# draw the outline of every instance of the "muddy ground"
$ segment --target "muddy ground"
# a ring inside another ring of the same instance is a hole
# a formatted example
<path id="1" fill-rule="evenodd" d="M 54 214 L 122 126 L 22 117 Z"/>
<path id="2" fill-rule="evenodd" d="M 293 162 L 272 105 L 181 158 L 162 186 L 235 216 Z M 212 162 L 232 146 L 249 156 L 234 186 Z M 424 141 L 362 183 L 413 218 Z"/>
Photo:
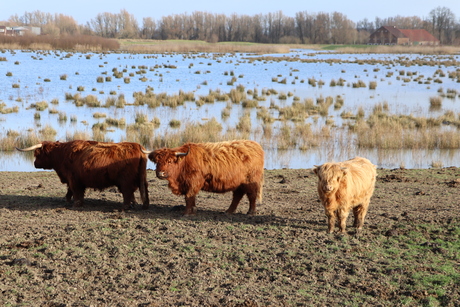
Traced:
<path id="1" fill-rule="evenodd" d="M 117 212 L 123 198 L 113 187 L 104 191 L 87 190 L 84 207 L 78 210 L 67 207 L 64 198 L 66 189 L 54 172 L 0 172 L 0 305 L 5 306 L 332 306 L 336 305 L 365 306 L 459 306 L 460 260 L 458 245 L 460 234 L 460 168 L 450 168 L 423 170 L 378 170 L 378 179 L 363 231 L 356 234 L 349 217 L 346 235 L 327 234 L 326 219 L 316 191 L 316 178 L 310 169 L 266 171 L 263 201 L 258 207 L 258 215 L 251 217 L 246 215 L 249 206 L 245 198 L 234 215 L 224 215 L 231 199 L 231 194 L 199 193 L 197 200 L 198 214 L 191 217 L 182 217 L 184 199 L 171 194 L 165 181 L 158 180 L 152 170 L 148 171 L 150 206 L 149 210 L 141 210 L 139 206 L 125 213 Z"/>

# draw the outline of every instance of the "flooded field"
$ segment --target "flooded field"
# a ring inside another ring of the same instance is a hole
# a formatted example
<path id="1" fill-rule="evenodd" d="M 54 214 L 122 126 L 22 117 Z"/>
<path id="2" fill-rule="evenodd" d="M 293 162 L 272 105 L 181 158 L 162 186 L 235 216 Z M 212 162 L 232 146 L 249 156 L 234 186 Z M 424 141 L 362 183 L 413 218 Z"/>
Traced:
<path id="1" fill-rule="evenodd" d="M 80 136 L 105 141 L 137 141 L 150 149 L 163 144 L 174 144 L 167 139 L 185 139 L 177 136 L 192 130 L 196 125 L 206 127 L 210 122 L 220 124 L 219 138 L 249 138 L 260 142 L 266 152 L 266 169 L 305 168 L 331 160 L 344 160 L 358 155 L 367 157 L 382 168 L 428 168 L 434 166 L 460 166 L 460 153 L 455 144 L 459 141 L 460 103 L 458 89 L 460 77 L 459 64 L 460 56 L 388 54 L 344 54 L 296 50 L 286 54 L 267 55 L 198 53 L 192 54 L 154 54 L 38 52 L 4 50 L 0 55 L 0 138 L 23 137 L 33 134 L 40 140 L 49 139 L 64 141 Z M 403 137 L 418 139 L 418 143 L 408 145 L 407 140 L 400 146 L 386 143 L 364 144 L 365 134 L 359 134 L 360 120 L 371 128 L 375 126 L 373 117 L 390 121 L 410 121 L 408 125 L 401 124 L 397 128 L 371 132 L 367 135 L 387 134 L 389 139 L 397 138 L 411 130 L 418 131 Z M 0 171 L 34 171 L 32 156 L 4 149 L 0 154 Z M 446 132 L 454 140 L 447 145 L 423 145 L 425 133 L 441 140 Z M 304 113 L 294 113 L 300 105 Z"/>

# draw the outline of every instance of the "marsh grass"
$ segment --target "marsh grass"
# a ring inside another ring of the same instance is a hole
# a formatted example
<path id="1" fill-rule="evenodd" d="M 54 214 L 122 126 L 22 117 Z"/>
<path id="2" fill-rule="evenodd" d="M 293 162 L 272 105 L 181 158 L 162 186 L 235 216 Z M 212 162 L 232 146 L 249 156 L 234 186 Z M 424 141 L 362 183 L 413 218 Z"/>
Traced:
<path id="1" fill-rule="evenodd" d="M 107 119 L 106 117 L 105 123 L 110 126 L 121 128 L 125 127 L 126 125 L 126 120 L 123 118 L 118 119 L 109 117 Z"/>
<path id="2" fill-rule="evenodd" d="M 441 108 L 442 104 L 442 97 L 438 96 L 433 96 L 429 98 L 430 108 L 432 110 L 439 110 Z"/>
<path id="3" fill-rule="evenodd" d="M 0 114 L 19 113 L 19 107 L 17 106 L 12 107 L 8 108 L 6 108 L 6 104 L 2 102 L 0 104 Z"/>
<path id="4" fill-rule="evenodd" d="M 160 135 L 155 135 L 149 145 L 145 146 L 149 148 L 174 147 L 180 146 L 187 142 L 216 142 L 231 139 L 222 133 L 223 129 L 222 125 L 214 118 L 212 118 L 203 123 L 189 122 L 182 124 L 180 129 L 169 130 L 165 133 Z"/>
<path id="5" fill-rule="evenodd" d="M 290 51 L 290 47 L 287 45 L 281 45 L 277 44 L 273 45 L 266 44 L 222 42 L 220 43 L 209 43 L 202 41 L 170 40 L 154 40 L 128 39 L 126 40 L 119 40 L 120 44 L 120 50 L 132 53 L 157 53 L 174 52 L 185 53 L 202 52 L 225 53 L 237 53 L 235 52 L 248 53 L 264 54 L 275 53 L 286 53 Z"/>
<path id="6" fill-rule="evenodd" d="M 86 131 L 75 131 L 73 132 L 67 132 L 66 135 L 66 141 L 81 140 L 91 140 L 93 136 Z"/>
<path id="7" fill-rule="evenodd" d="M 30 108 L 34 108 L 38 111 L 42 111 L 48 108 L 48 103 L 45 101 L 40 101 L 42 102 L 38 102 L 34 104 L 32 104 L 31 103 Z"/>

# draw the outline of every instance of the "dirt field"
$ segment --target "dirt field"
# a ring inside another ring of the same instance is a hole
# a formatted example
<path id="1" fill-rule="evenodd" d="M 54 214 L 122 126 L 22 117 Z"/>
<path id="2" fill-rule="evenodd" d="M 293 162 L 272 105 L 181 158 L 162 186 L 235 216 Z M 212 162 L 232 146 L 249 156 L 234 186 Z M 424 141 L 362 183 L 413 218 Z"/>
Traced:
<path id="1" fill-rule="evenodd" d="M 125 214 L 117 212 L 123 198 L 114 188 L 101 191 L 87 190 L 84 208 L 76 210 L 67 207 L 64 198 L 66 186 L 60 183 L 55 172 L 0 172 L 0 305 L 5 306 L 336 306 L 460 306 L 460 168 L 451 168 L 425 170 L 378 170 L 378 179 L 363 232 L 357 234 L 352 227 L 352 218 L 348 219 L 347 235 L 327 234 L 326 218 L 316 192 L 316 178 L 310 169 L 265 171 L 264 202 L 258 206 L 258 215 L 251 217 L 246 215 L 248 204 L 246 198 L 239 206 L 238 213 L 230 216 L 224 214 L 231 201 L 231 193 L 223 194 L 199 193 L 197 200 L 198 214 L 191 217 L 182 217 L 184 198 L 172 195 L 167 186 L 167 182 L 158 180 L 152 171 L 148 170 L 150 209 L 143 211 L 139 206 Z"/>

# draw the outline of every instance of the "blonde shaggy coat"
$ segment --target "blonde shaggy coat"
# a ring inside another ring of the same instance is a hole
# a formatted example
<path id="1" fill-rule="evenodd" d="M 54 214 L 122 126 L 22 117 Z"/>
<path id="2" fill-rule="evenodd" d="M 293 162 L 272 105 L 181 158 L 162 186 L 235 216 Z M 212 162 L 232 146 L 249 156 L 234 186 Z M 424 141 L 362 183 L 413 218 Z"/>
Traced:
<path id="1" fill-rule="evenodd" d="M 357 157 L 346 161 L 334 163 L 330 162 L 324 164 L 320 166 L 316 166 L 313 170 L 318 177 L 318 193 L 326 214 L 328 221 L 328 232 L 333 233 L 336 221 L 338 220 L 339 231 L 344 234 L 346 230 L 346 219 L 353 208 L 354 220 L 354 226 L 357 230 L 361 230 L 363 226 L 365 217 L 367 213 L 371 197 L 374 191 L 376 179 L 376 166 L 371 163 L 368 159 Z"/>

